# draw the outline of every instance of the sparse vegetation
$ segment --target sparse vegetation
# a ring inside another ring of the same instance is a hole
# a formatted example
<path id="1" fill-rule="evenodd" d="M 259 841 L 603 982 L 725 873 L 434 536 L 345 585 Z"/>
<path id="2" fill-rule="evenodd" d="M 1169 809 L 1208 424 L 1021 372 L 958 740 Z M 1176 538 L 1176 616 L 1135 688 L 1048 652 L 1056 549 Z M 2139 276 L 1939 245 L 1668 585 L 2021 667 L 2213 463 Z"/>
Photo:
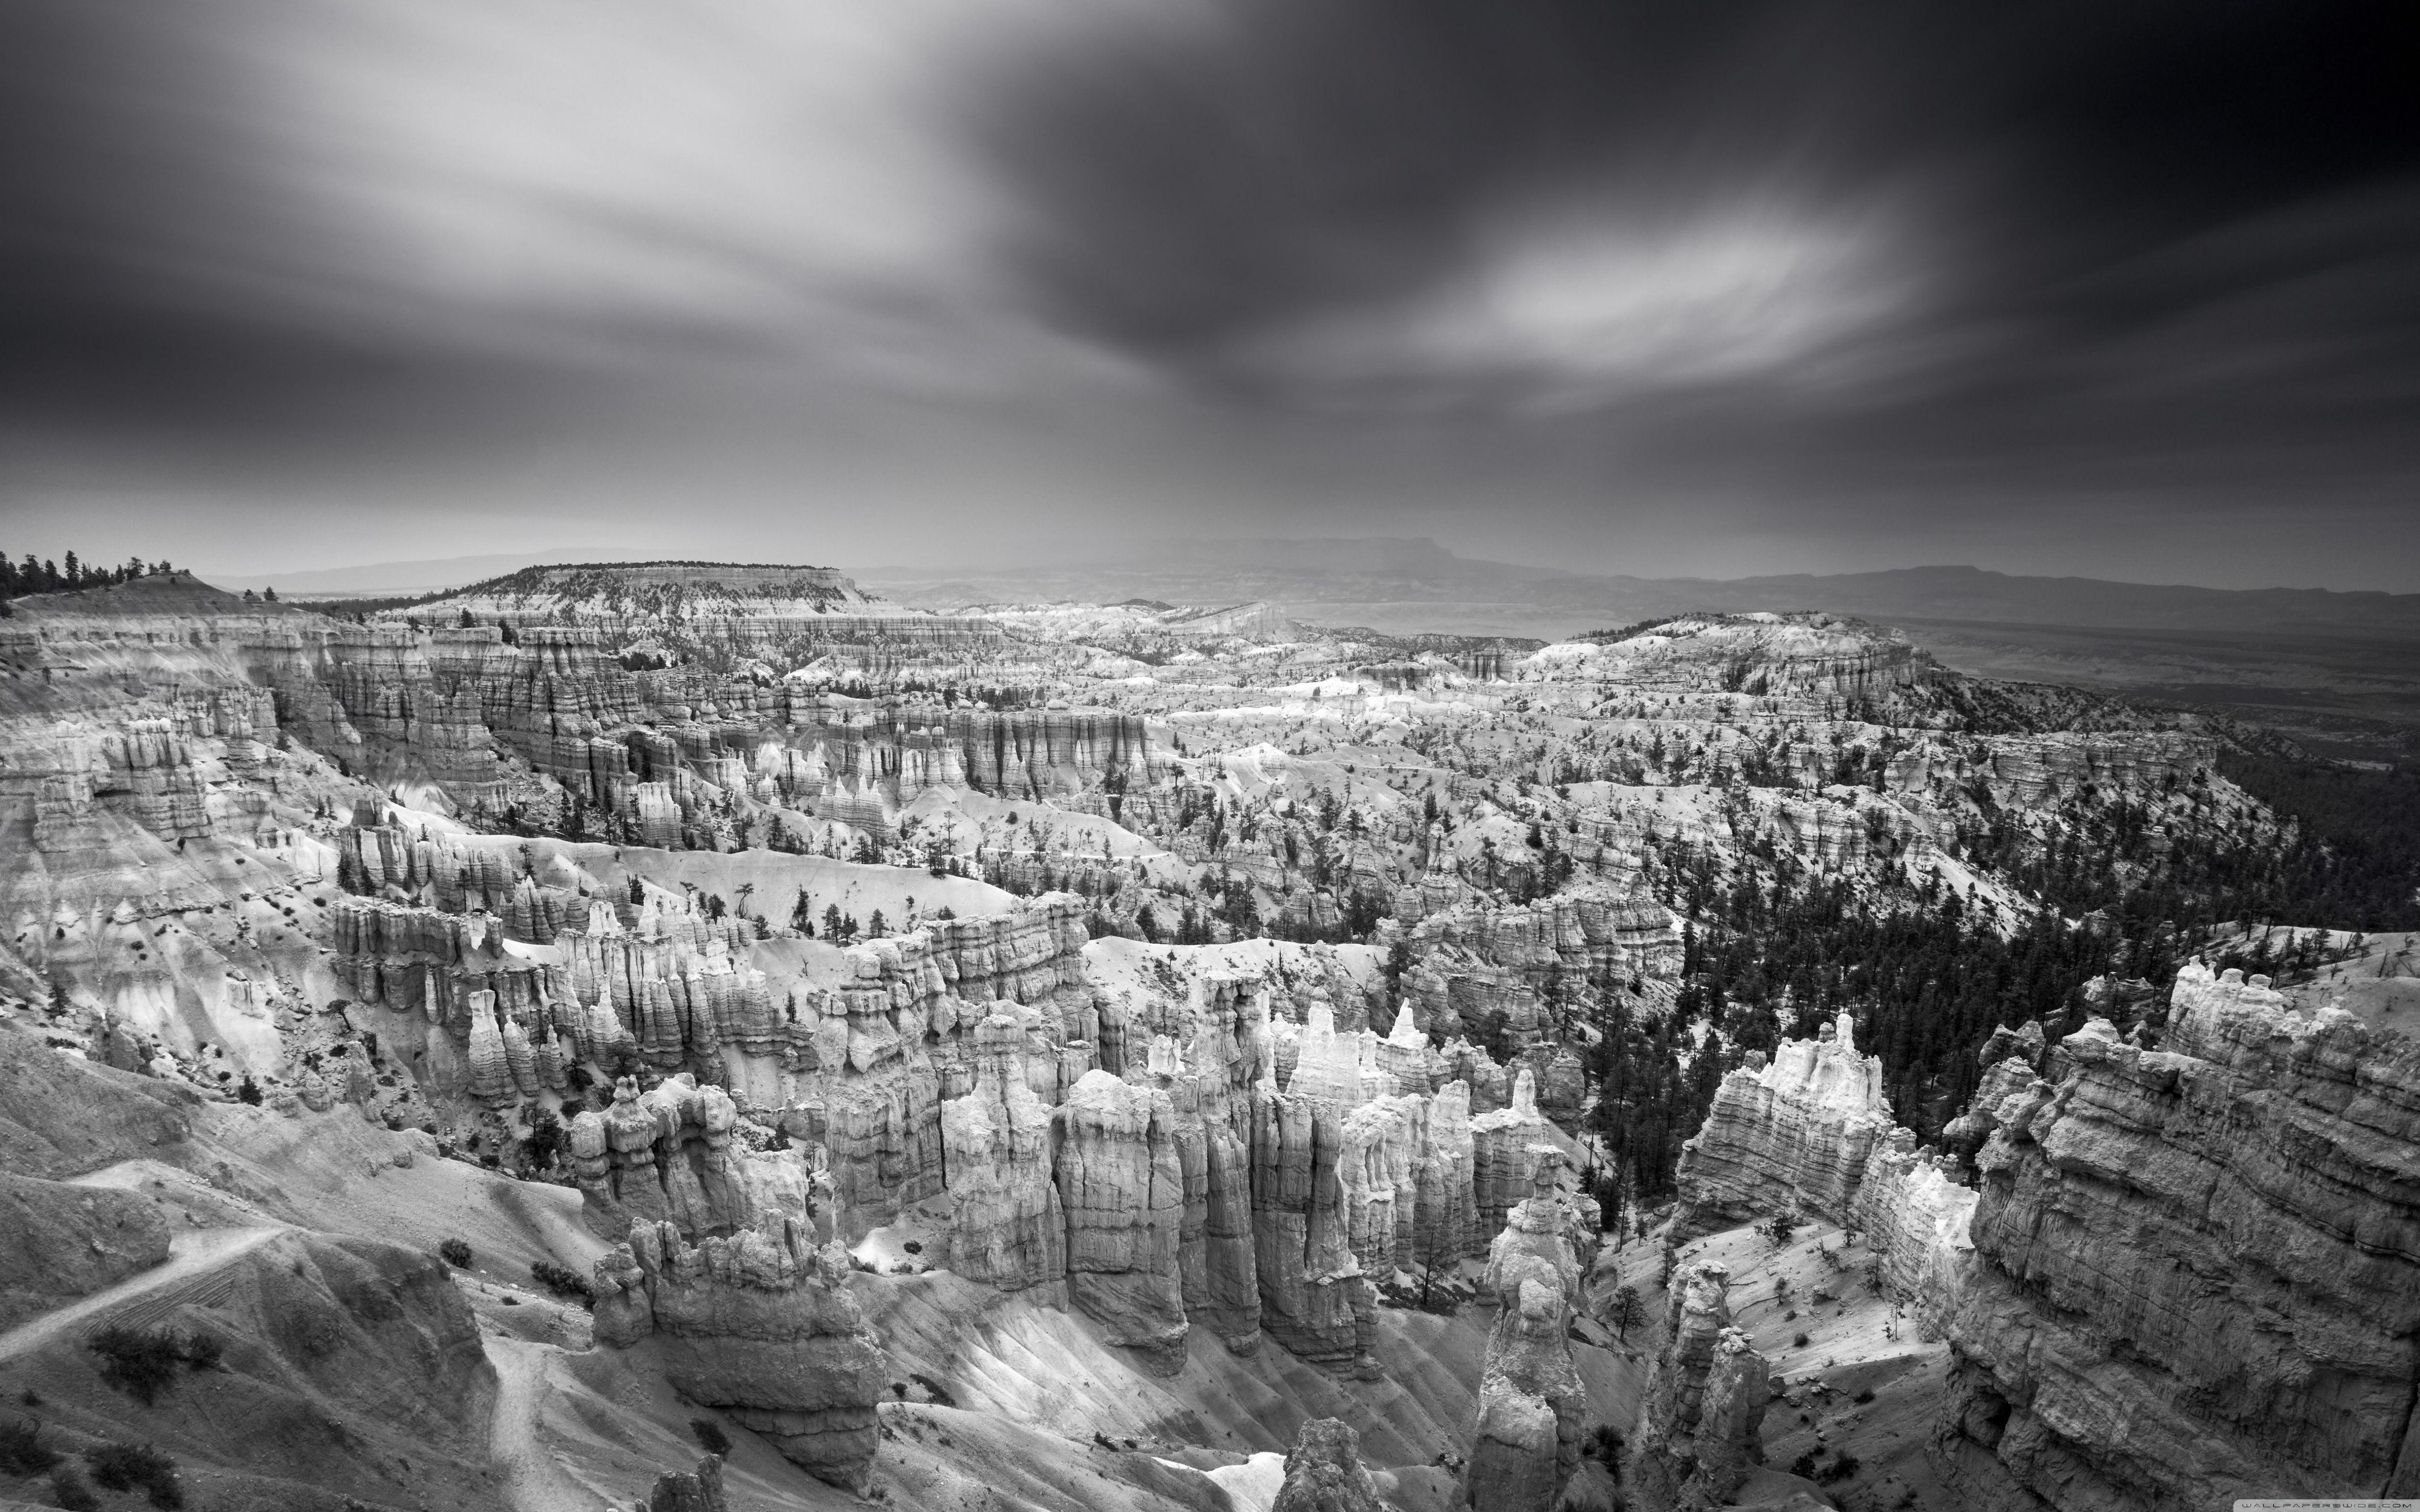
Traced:
<path id="1" fill-rule="evenodd" d="M 1610 1424 L 1599 1424 L 1584 1440 L 1581 1451 L 1583 1458 L 1595 1459 L 1618 1474 L 1626 1445 L 1624 1436 Z"/>
<path id="2" fill-rule="evenodd" d="M 1834 1461 L 1818 1472 L 1813 1478 L 1822 1484 L 1835 1484 L 1854 1477 L 1861 1467 L 1860 1462 L 1855 1456 L 1841 1453 Z"/>
<path id="3" fill-rule="evenodd" d="M 697 1443 L 708 1453 L 727 1457 L 731 1450 L 732 1444 L 727 1433 L 719 1423 L 706 1417 L 690 1420 L 689 1427 Z"/>
<path id="4" fill-rule="evenodd" d="M 149 1407 L 175 1381 L 179 1365 L 200 1370 L 217 1366 L 224 1348 L 217 1338 L 207 1335 L 181 1336 L 165 1331 L 142 1332 L 114 1325 L 95 1333 L 86 1346 L 102 1360 L 101 1374 L 104 1381 Z"/>
<path id="5" fill-rule="evenodd" d="M 100 1512 L 102 1504 L 81 1472 L 71 1465 L 62 1465 L 52 1473 L 49 1489 L 52 1504 L 65 1512 Z"/>
<path id="6" fill-rule="evenodd" d="M 1627 1330 L 1643 1322 L 1645 1315 L 1644 1304 L 1635 1286 L 1624 1284 L 1615 1293 L 1606 1317 L 1618 1338 L 1626 1340 Z"/>
<path id="7" fill-rule="evenodd" d="M 39 1425 L 25 1420 L 14 1420 L 0 1425 L 0 1473 L 23 1476 L 38 1474 L 49 1470 L 59 1462 L 61 1455 L 40 1444 Z"/>
<path id="8" fill-rule="evenodd" d="M 542 1287 L 556 1297 L 576 1301 L 593 1309 L 595 1303 L 594 1288 L 590 1282 L 570 1268 L 551 1260 L 538 1260 L 532 1263 L 533 1277 Z"/>
<path id="9" fill-rule="evenodd" d="M 177 1478 L 175 1463 L 168 1456 L 150 1446 L 116 1441 L 83 1453 L 96 1483 L 103 1489 L 116 1491 L 143 1490 L 153 1508 L 175 1509 L 184 1506 L 183 1489 Z"/>

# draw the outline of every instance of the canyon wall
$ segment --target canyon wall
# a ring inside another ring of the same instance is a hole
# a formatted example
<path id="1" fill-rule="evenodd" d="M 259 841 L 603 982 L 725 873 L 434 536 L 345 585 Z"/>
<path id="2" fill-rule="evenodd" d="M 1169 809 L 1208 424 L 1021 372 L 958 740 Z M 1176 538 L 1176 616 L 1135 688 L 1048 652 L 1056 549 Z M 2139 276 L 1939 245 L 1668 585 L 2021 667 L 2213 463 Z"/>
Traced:
<path id="1" fill-rule="evenodd" d="M 1675 1177 L 1681 1195 L 1668 1241 L 1676 1245 L 1699 1235 L 1782 1213 L 1811 1213 L 1846 1227 L 1875 1142 L 1893 1127 L 1878 1058 L 1856 1053 L 1853 1020 L 1843 1012 L 1812 1041 L 1785 1041 L 1768 1065 L 1760 1052 L 1724 1077 L 1702 1130 L 1684 1144 Z"/>
<path id="2" fill-rule="evenodd" d="M 1953 1484 L 1973 1506 L 2089 1512 L 2225 1507 L 2239 1496 L 2407 1496 L 2420 1490 L 2420 1450 L 2410 1430 L 2420 1349 L 2420 1178 L 2410 1154 L 2420 1135 L 2420 1046 L 2335 1011 L 2298 1015 L 2264 982 L 2194 965 L 2179 975 L 2163 1048 L 2141 1050 L 2097 1020 L 2059 1044 L 2065 1075 L 2012 1093 L 1978 1158 L 1983 1184 L 1959 1283 L 1931 1299 L 1958 1363 L 1936 1447 Z"/>
<path id="3" fill-rule="evenodd" d="M 1888 1121 L 1873 1060 L 1856 1056 L 1846 1033 L 1784 1045 L 1770 1067 L 1732 1072 L 1682 1165 L 1678 1237 L 1788 1211 L 1815 1213 L 1868 1235 L 1883 1286 L 1911 1303 L 1923 1335 L 1947 1341 L 1953 1365 L 1932 1454 L 1962 1504 L 1999 1512 L 2204 1512 L 2249 1496 L 2397 1496 L 2420 1488 L 2420 1451 L 2410 1435 L 2420 1355 L 2420 1177 L 2409 1155 L 2420 1136 L 2420 1046 L 2334 1010 L 2300 1015 L 2267 982 L 2190 964 L 2178 977 L 2161 1048 L 2128 1042 L 2097 1018 L 2052 1050 L 2053 1082 L 2035 1074 L 2032 1035 L 1997 1034 L 1978 1098 L 1950 1134 L 1972 1149 L 1979 1190 L 1962 1185 L 1956 1155 L 1925 1152 Z"/>

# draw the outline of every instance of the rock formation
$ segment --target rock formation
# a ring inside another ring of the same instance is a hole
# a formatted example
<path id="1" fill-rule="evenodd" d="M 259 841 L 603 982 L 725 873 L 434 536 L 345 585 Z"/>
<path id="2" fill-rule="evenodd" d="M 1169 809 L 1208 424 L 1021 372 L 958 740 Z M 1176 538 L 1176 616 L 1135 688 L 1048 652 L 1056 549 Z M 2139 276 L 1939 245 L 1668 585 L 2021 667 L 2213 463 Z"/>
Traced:
<path id="1" fill-rule="evenodd" d="M 574 1178 L 582 1192 L 584 1221 L 602 1237 L 618 1240 L 635 1223 L 670 1222 L 690 1240 L 730 1234 L 768 1215 L 807 1216 L 810 1171 L 799 1149 L 755 1151 L 733 1145 L 737 1108 L 724 1090 L 684 1074 L 665 1080 L 643 1095 L 631 1076 L 618 1079 L 609 1112 L 581 1112 L 567 1127 Z"/>
<path id="2" fill-rule="evenodd" d="M 2015 1093 L 1977 1160 L 1984 1181 L 1959 1281 L 1930 1297 L 1957 1362 L 1937 1448 L 1946 1474 L 1970 1506 L 2085 1511 L 2206 1508 L 2240 1496 L 2403 1496 L 2420 1490 L 2412 1424 L 2412 1385 L 2420 1367 L 2420 1185 L 2411 1154 L 2420 1137 L 2420 1047 L 2334 1011 L 2297 1015 L 2264 982 L 2189 964 L 2177 979 L 2164 1050 L 2141 1051 L 2097 1019 L 2058 1046 L 2067 1071 L 2055 1087 Z"/>
<path id="3" fill-rule="evenodd" d="M 1875 1141 L 1893 1127 L 1878 1057 L 1857 1054 L 1851 1017 L 1843 1013 L 1813 1041 L 1785 1041 L 1769 1065 L 1744 1065 L 1725 1076 L 1702 1130 L 1684 1145 L 1675 1178 L 1683 1197 L 1668 1237 L 1674 1245 L 1718 1228 L 1782 1213 L 1812 1213 L 1845 1226 Z"/>
<path id="4" fill-rule="evenodd" d="M 1687 1266 L 1674 1276 L 1668 1289 L 1665 1347 L 1658 1356 L 1642 1407 L 1637 1437 L 1640 1449 L 1633 1466 L 1645 1505 L 1658 1509 L 1699 1509 L 1723 1505 L 1762 1461 L 1761 1420 L 1772 1391 L 1769 1367 L 1742 1331 L 1731 1326 L 1728 1302 L 1729 1270 L 1716 1263 Z"/>
<path id="5" fill-rule="evenodd" d="M 648 1348 L 673 1385 L 694 1401 L 723 1410 L 819 1478 L 861 1492 L 868 1489 L 878 1437 L 875 1408 L 886 1381 L 885 1357 L 847 1288 L 849 1257 L 836 1242 L 816 1249 L 811 1231 L 795 1220 L 768 1218 L 757 1228 L 690 1246 L 670 1224 L 642 1224 L 596 1267 L 595 1336 L 610 1348 Z"/>
<path id="6" fill-rule="evenodd" d="M 722 1489 L 722 1457 L 711 1454 L 701 1458 L 695 1472 L 671 1472 L 659 1477 L 640 1512 L 726 1512 L 728 1504 Z"/>
<path id="7" fill-rule="evenodd" d="M 1343 1153 L 1343 1110 L 1323 1099 L 1280 1092 L 1264 1085 L 1252 1096 L 1251 1191 L 1256 1266 L 1263 1328 L 1284 1347 L 1305 1359 L 1370 1375 L 1377 1368 L 1367 1349 L 1376 1301 L 1354 1250 L 1339 1165 Z"/>
<path id="8" fill-rule="evenodd" d="M 1482 1285 L 1499 1309 L 1488 1341 L 1465 1486 L 1466 1504 L 1492 1512 L 1547 1512 L 1578 1467 L 1581 1429 L 1587 1408 L 1586 1387 L 1570 1354 L 1568 1336 L 1582 1279 L 1596 1252 L 1597 1218 L 1593 1202 L 1567 1199 L 1559 1187 L 1560 1156 L 1542 1160 L 1533 1174 L 1531 1195 L 1515 1208 L 1491 1247 Z"/>
<path id="9" fill-rule="evenodd" d="M 949 1266 L 959 1274 L 1010 1290 L 1063 1284 L 1067 1273 L 1067 1219 L 1054 1177 L 1052 1111 L 1029 1083 L 1024 1053 L 1029 1026 L 1012 1011 L 996 1011 L 974 1027 L 975 1084 L 971 1092 L 942 1103 L 942 1128 L 953 1211 Z"/>
<path id="10" fill-rule="evenodd" d="M 1473 1154 L 1473 1187 L 1479 1234 L 1491 1233 L 1504 1226 L 1512 1210 L 1533 1194 L 1535 1173 L 1544 1166 L 1563 1170 L 1562 1153 L 1567 1142 L 1538 1109 L 1533 1073 L 1525 1068 L 1515 1075 L 1509 1105 L 1474 1117 L 1470 1121 Z"/>
<path id="11" fill-rule="evenodd" d="M 1079 1079 L 1058 1112 L 1057 1189 L 1067 1222 L 1066 1266 L 1071 1299 L 1108 1328 L 1114 1342 L 1140 1350 L 1154 1368 L 1170 1374 L 1181 1366 L 1187 1327 L 1177 1256 L 1186 1199 L 1169 1099 L 1094 1070 Z"/>
<path id="12" fill-rule="evenodd" d="M 1305 1422 L 1284 1461 L 1285 1477 L 1269 1512 L 1383 1512 L 1384 1505 L 1370 1474 L 1360 1462 L 1358 1436 L 1351 1427 L 1333 1417 Z"/>

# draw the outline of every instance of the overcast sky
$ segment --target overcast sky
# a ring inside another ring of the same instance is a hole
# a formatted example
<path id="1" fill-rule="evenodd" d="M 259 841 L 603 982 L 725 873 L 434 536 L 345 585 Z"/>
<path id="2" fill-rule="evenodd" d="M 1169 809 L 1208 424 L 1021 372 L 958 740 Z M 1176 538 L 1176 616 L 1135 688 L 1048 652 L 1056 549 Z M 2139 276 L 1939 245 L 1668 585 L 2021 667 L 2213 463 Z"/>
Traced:
<path id="1" fill-rule="evenodd" d="M 1168 535 L 1431 534 L 1465 554 L 1597 570 L 1726 576 L 1948 563 L 2149 580 L 2420 589 L 2420 7 L 2109 1 L 1995 6 L 1506 0 L 14 0 L 0 12 L 0 548 L 277 570 L 582 545 L 852 565 L 998 562 Z"/>

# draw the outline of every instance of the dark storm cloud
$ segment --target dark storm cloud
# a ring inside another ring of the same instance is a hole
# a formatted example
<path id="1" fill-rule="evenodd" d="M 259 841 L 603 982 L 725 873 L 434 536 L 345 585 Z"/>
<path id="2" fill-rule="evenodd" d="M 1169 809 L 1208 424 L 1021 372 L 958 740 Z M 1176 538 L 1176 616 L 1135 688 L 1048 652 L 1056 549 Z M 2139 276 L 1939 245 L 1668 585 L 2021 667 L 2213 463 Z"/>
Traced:
<path id="1" fill-rule="evenodd" d="M 1190 522 L 1419 532 L 1483 501 L 1531 552 L 1679 534 L 1718 507 L 1729 532 L 1883 553 L 1932 516 L 2105 518 L 2287 521 L 2319 499 L 2355 524 L 2406 509 L 2420 465 L 2420 71 L 2412 8 L 2215 4 L 1845 5 L 1480 0 L 887 0 L 880 6 L 767 6 L 755 0 L 20 0 L 0 9 L 0 511 L 28 497 L 182 497 L 377 498 L 398 518 L 429 501 L 509 497 L 548 520 L 603 498 L 654 530 L 663 497 L 735 499 L 734 533 L 782 526 L 806 499 L 867 533 L 1027 530 L 998 499 L 1081 533 Z"/>
<path id="2" fill-rule="evenodd" d="M 1642 418 L 1640 462 L 1746 445 L 1872 477 L 1976 453 L 2117 484 L 2132 471 L 2227 471 L 2251 455 L 2409 479 L 2420 376 L 2420 30 L 2409 7 L 2175 4 L 1999 7 L 1654 5 L 1348 0 L 1314 8 L 1271 0 L 1230 7 L 1197 29 L 1154 27 L 1073 61 L 1055 44 L 1017 60 L 980 112 L 978 135 L 1025 207 L 1006 251 L 1051 318 L 1212 383 L 1298 403 L 1481 409 L 1536 404 Z"/>

